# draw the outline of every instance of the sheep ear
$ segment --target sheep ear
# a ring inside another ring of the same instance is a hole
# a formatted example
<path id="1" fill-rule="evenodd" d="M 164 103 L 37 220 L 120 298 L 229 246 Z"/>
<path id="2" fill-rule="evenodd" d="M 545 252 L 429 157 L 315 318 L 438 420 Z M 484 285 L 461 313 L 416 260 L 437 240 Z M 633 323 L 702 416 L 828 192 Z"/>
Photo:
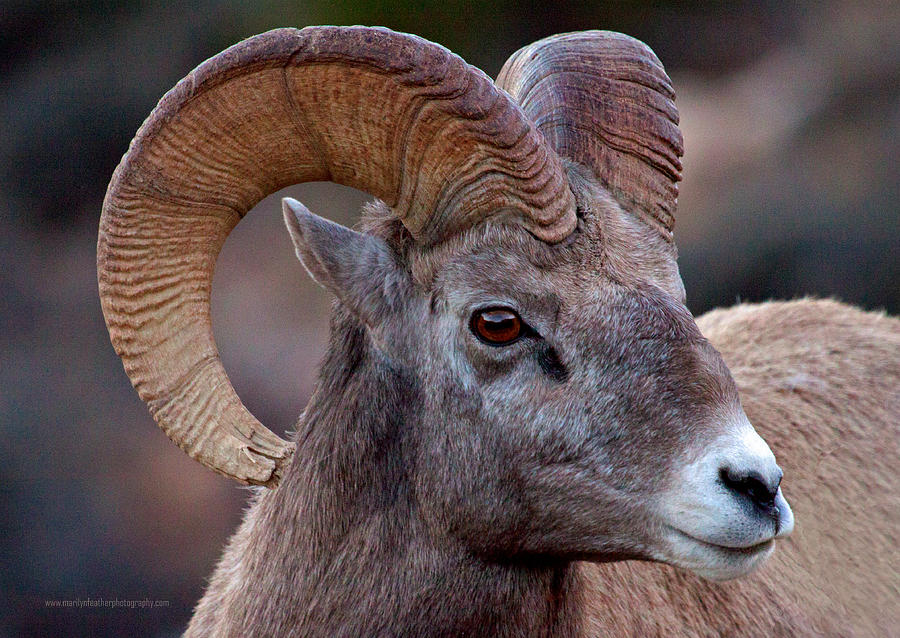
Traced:
<path id="1" fill-rule="evenodd" d="M 407 272 L 399 267 L 388 245 L 379 238 L 352 230 L 314 214 L 300 202 L 291 198 L 284 198 L 282 202 L 285 221 L 299 259 L 314 280 L 335 295 L 345 305 L 370 326 L 380 323 L 383 317 L 399 308 L 409 290 Z"/>

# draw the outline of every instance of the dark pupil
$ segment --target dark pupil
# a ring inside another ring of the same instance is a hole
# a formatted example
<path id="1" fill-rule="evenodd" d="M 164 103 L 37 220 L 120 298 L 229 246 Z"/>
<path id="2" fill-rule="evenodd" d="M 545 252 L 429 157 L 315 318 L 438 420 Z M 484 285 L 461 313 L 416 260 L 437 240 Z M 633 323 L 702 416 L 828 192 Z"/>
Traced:
<path id="1" fill-rule="evenodd" d="M 515 339 L 519 336 L 521 328 L 521 324 L 517 315 L 511 311 L 498 309 L 485 311 L 479 314 L 476 321 L 477 332 L 485 339 L 494 342 L 501 343 L 511 341 Z"/>

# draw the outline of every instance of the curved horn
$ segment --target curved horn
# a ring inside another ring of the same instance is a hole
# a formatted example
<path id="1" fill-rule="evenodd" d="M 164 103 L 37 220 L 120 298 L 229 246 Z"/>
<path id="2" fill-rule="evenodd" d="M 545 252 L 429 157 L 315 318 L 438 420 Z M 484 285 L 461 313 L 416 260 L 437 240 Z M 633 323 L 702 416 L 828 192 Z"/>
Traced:
<path id="1" fill-rule="evenodd" d="M 551 243 L 567 236 L 575 225 L 574 203 L 560 161 L 518 107 L 483 74 L 443 48 L 416 37 L 381 29 L 323 27 L 275 30 L 242 42 L 201 64 L 165 96 L 144 123 L 113 176 L 104 203 L 98 242 L 98 278 L 102 305 L 111 340 L 139 394 L 165 433 L 193 458 L 220 473 L 246 483 L 274 486 L 294 448 L 260 424 L 241 403 L 221 364 L 211 328 L 209 301 L 213 267 L 228 233 L 251 207 L 270 193 L 293 183 L 327 180 L 365 190 L 393 207 L 414 238 L 426 245 L 498 212 L 519 220 L 536 236 Z"/>
<path id="2" fill-rule="evenodd" d="M 592 168 L 600 180 L 623 205 L 637 212 L 671 241 L 678 190 L 677 183 L 681 178 L 683 146 L 672 86 L 660 62 L 649 47 L 636 39 L 617 33 L 602 31 L 589 31 L 549 37 L 521 49 L 510 57 L 499 74 L 497 84 L 511 94 L 559 154 Z"/>

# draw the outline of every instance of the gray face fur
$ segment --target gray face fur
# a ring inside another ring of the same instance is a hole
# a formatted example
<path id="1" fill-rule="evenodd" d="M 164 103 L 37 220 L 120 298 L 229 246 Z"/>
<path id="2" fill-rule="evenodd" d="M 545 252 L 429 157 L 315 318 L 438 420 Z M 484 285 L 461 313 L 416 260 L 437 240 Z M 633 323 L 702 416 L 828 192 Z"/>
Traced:
<path id="1" fill-rule="evenodd" d="M 751 570 L 771 552 L 772 538 L 790 533 L 793 517 L 777 486 L 781 476 L 772 456 L 744 418 L 732 378 L 717 352 L 704 340 L 686 307 L 673 247 L 642 222 L 621 209 L 604 190 L 573 169 L 571 180 L 580 204 L 579 230 L 557 246 L 543 243 L 520 228 L 490 221 L 436 246 L 424 249 L 404 240 L 402 228 L 384 207 L 372 206 L 365 221 L 371 232 L 359 234 L 314 216 L 297 202 L 285 201 L 286 219 L 301 260 L 315 279 L 330 290 L 364 323 L 371 341 L 392 365 L 407 371 L 423 391 L 407 454 L 422 518 L 434 534 L 453 538 L 478 554 L 493 558 L 535 555 L 597 560 L 640 558 L 677 563 L 712 578 L 730 578 Z M 528 326 L 527 335 L 509 346 L 491 346 L 476 338 L 469 325 L 474 313 L 491 306 L 513 309 Z"/>

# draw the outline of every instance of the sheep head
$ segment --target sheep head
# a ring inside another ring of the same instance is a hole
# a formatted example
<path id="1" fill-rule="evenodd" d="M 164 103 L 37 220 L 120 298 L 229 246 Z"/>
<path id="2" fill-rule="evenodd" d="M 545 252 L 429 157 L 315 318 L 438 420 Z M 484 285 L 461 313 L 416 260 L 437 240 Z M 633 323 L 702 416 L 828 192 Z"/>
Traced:
<path id="1" fill-rule="evenodd" d="M 285 201 L 285 219 L 302 263 L 364 327 L 373 347 L 410 374 L 421 393 L 410 444 L 423 518 L 478 552 L 493 555 L 533 554 L 606 560 L 631 557 L 667 561 L 719 579 L 745 573 L 770 553 L 773 538 L 790 532 L 792 517 L 778 487 L 781 475 L 771 453 L 746 420 L 728 369 L 698 330 L 685 306 L 671 233 L 680 168 L 681 142 L 670 84 L 655 56 L 642 43 L 618 34 L 591 32 L 549 38 L 514 54 L 495 83 L 451 53 L 419 38 L 370 28 L 317 27 L 274 31 L 247 40 L 204 63 L 166 95 L 142 127 L 113 177 L 104 205 L 97 252 L 102 306 L 114 346 L 137 390 L 166 434 L 200 463 L 242 482 L 275 487 L 295 449 L 260 424 L 240 402 L 218 358 L 209 318 L 209 295 L 214 262 L 229 231 L 265 195 L 296 182 L 328 180 L 365 190 L 381 200 L 366 220 L 372 232 L 360 233 L 321 219 L 293 200 Z"/>

